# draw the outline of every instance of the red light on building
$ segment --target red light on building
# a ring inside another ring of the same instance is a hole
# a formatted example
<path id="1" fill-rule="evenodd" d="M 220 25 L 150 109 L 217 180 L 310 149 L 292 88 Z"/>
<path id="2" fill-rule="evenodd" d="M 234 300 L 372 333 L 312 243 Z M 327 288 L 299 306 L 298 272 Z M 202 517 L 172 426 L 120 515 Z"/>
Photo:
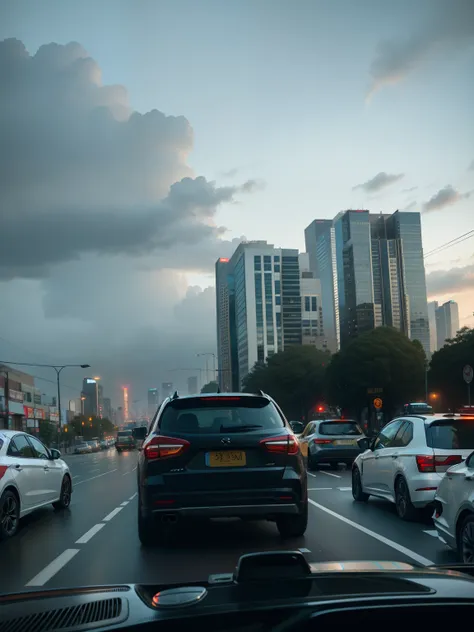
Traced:
<path id="1" fill-rule="evenodd" d="M 324 406 L 320 405 L 318 406 L 317 407 L 317 412 L 324 412 L 325 409 Z"/>
<path id="2" fill-rule="evenodd" d="M 229 258 L 221 258 L 220 257 L 219 262 L 228 262 L 229 260 Z"/>

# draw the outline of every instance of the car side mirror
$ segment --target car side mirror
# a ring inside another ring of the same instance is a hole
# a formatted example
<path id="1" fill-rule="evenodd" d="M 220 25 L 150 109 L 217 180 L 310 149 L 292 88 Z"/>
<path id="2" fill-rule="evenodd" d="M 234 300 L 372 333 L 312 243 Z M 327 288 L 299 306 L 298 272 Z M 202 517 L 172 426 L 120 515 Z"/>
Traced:
<path id="1" fill-rule="evenodd" d="M 474 452 L 472 452 L 467 458 L 465 462 L 466 467 L 470 469 L 474 469 Z"/>
<path id="2" fill-rule="evenodd" d="M 373 441 L 367 437 L 363 436 L 365 437 L 360 437 L 357 441 L 358 445 L 362 452 L 372 448 Z"/>
<path id="3" fill-rule="evenodd" d="M 295 434 L 300 434 L 304 431 L 305 427 L 305 426 L 302 422 L 296 421 L 290 421 L 289 423 L 291 428 Z"/>
<path id="4" fill-rule="evenodd" d="M 55 449 L 50 449 L 50 456 L 51 460 L 56 460 L 61 458 L 61 453 L 59 450 Z"/>

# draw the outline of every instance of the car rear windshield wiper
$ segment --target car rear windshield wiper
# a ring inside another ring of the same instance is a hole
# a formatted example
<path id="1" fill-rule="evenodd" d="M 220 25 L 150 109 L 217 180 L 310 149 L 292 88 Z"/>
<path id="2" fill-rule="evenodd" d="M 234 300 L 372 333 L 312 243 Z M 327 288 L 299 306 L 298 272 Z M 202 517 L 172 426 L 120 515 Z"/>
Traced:
<path id="1" fill-rule="evenodd" d="M 244 432 L 259 429 L 263 427 L 262 425 L 250 424 L 249 425 L 233 426 L 221 426 L 220 431 L 222 433 L 229 433 Z"/>

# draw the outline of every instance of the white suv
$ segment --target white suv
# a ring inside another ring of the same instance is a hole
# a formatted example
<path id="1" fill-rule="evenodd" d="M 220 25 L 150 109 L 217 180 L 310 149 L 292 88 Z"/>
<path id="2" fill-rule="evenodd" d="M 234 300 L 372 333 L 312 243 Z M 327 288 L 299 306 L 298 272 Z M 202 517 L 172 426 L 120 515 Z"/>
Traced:
<path id="1" fill-rule="evenodd" d="M 431 508 L 440 482 L 448 468 L 466 459 L 474 449 L 474 425 L 471 420 L 460 415 L 447 414 L 423 415 L 410 414 L 393 420 L 385 426 L 374 440 L 363 438 L 358 440 L 359 445 L 366 449 L 355 459 L 352 470 L 352 493 L 355 501 L 367 501 L 371 495 L 383 498 L 395 503 L 399 517 L 405 520 L 412 520 L 416 518 L 418 509 Z"/>

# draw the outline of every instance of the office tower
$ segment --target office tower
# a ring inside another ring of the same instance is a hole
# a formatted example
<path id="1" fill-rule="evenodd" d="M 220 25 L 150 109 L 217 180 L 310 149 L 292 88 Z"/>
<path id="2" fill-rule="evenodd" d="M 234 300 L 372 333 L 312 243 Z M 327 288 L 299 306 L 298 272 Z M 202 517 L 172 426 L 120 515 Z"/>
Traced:
<path id="1" fill-rule="evenodd" d="M 454 338 L 459 328 L 459 317 L 458 304 L 454 301 L 451 300 L 446 302 L 437 308 L 436 313 L 437 348 L 439 349 L 444 346 L 446 340 L 449 339 Z"/>
<path id="2" fill-rule="evenodd" d="M 301 253 L 299 256 L 300 280 L 301 301 L 302 313 L 302 345 L 311 345 L 323 350 L 328 349 L 328 342 L 324 332 L 323 321 L 323 311 L 321 299 L 321 284 L 320 279 L 315 278 L 314 273 L 310 270 L 309 253 Z"/>
<path id="3" fill-rule="evenodd" d="M 437 337 L 436 312 L 439 306 L 438 301 L 433 301 L 428 303 L 428 315 L 430 335 L 430 350 L 431 354 L 438 350 Z"/>
<path id="4" fill-rule="evenodd" d="M 112 419 L 112 414 L 111 399 L 104 396 L 103 401 L 103 405 L 102 412 L 103 418 L 110 420 Z"/>
<path id="5" fill-rule="evenodd" d="M 337 275 L 335 237 L 333 220 L 319 219 L 313 221 L 305 230 L 305 239 L 306 251 L 309 256 L 309 265 L 315 279 L 319 279 L 321 287 L 322 315 L 323 320 L 324 334 L 327 341 L 327 348 L 333 353 L 339 349 L 340 343 L 340 332 Z"/>
<path id="6" fill-rule="evenodd" d="M 97 381 L 93 378 L 89 378 L 87 377 L 83 379 L 82 393 L 83 401 L 83 414 L 87 417 L 97 417 L 99 412 L 98 393 L 98 386 Z"/>
<path id="7" fill-rule="evenodd" d="M 173 393 L 173 383 L 169 382 L 163 382 L 161 386 L 162 392 L 162 400 L 166 399 L 166 398 L 171 396 Z"/>
<path id="8" fill-rule="evenodd" d="M 230 293 L 229 282 L 229 258 L 219 258 L 215 264 L 216 284 L 216 304 L 217 338 L 218 378 L 219 387 L 222 392 L 230 392 L 232 389 L 232 355 L 230 329 L 230 302 L 229 297 Z"/>
<path id="9" fill-rule="evenodd" d="M 287 346 L 302 343 L 300 277 L 299 270 L 298 251 L 276 248 L 265 241 L 253 241 L 240 243 L 228 263 L 227 273 L 228 295 L 228 316 L 220 303 L 218 317 L 218 332 L 229 326 L 232 382 L 232 390 L 239 390 L 245 377 L 257 362 L 263 363 L 267 358 Z M 219 367 L 223 366 L 223 358 L 219 355 Z M 216 275 L 222 268 L 216 265 Z M 216 285 L 224 281 L 216 279 Z M 219 354 L 224 353 L 221 346 Z"/>
<path id="10" fill-rule="evenodd" d="M 197 376 L 191 376 L 187 378 L 188 394 L 191 394 L 190 395 L 198 393 L 198 381 Z"/>
<path id="11" fill-rule="evenodd" d="M 122 387 L 123 393 L 123 419 L 126 424 L 129 420 L 129 390 L 128 386 L 124 386 Z"/>
<path id="12" fill-rule="evenodd" d="M 103 416 L 103 387 L 99 382 L 97 386 L 98 394 L 98 405 L 99 417 L 102 418 Z"/>
<path id="13" fill-rule="evenodd" d="M 148 390 L 147 399 L 148 417 L 151 418 L 153 417 L 158 408 L 159 404 L 158 388 L 149 388 Z"/>

